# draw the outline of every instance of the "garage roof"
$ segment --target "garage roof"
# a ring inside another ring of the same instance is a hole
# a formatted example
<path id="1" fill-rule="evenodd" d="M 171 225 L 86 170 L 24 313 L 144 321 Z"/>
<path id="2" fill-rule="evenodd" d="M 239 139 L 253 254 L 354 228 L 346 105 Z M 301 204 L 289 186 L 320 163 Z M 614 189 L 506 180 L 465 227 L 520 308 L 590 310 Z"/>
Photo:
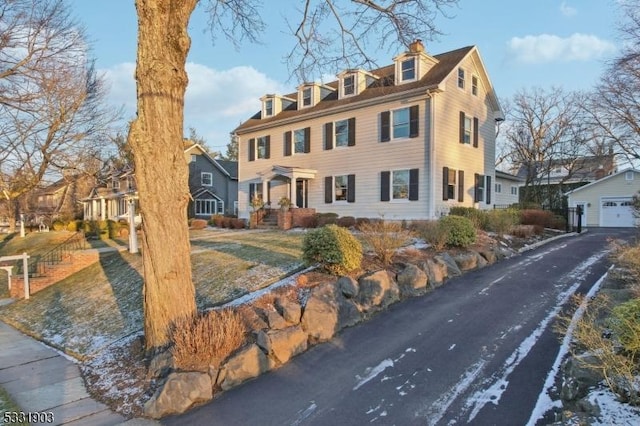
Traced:
<path id="1" fill-rule="evenodd" d="M 640 173 L 637 169 L 632 168 L 628 168 L 607 176 L 601 179 L 595 181 L 588 184 L 567 192 L 563 195 L 568 195 L 576 193 L 605 181 L 614 177 L 620 175 L 629 171 L 632 171 L 636 173 Z"/>

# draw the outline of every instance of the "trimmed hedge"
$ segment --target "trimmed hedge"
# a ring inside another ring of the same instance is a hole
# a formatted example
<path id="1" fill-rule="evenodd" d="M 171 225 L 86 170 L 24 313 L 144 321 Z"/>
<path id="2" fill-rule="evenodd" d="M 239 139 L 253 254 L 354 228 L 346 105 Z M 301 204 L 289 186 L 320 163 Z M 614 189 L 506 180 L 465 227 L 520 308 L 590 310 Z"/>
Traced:
<path id="1" fill-rule="evenodd" d="M 343 275 L 360 268 L 363 256 L 361 243 L 347 230 L 336 225 L 331 224 L 323 227 L 310 230 L 304 237 L 302 250 L 303 254 L 303 260 L 309 265 L 318 263 L 325 270 L 335 275 Z"/>
<path id="2" fill-rule="evenodd" d="M 454 247 L 466 248 L 476 242 L 476 230 L 471 220 L 465 217 L 453 215 L 449 215 L 439 219 L 439 225 L 445 229 L 447 234 L 447 245 Z"/>

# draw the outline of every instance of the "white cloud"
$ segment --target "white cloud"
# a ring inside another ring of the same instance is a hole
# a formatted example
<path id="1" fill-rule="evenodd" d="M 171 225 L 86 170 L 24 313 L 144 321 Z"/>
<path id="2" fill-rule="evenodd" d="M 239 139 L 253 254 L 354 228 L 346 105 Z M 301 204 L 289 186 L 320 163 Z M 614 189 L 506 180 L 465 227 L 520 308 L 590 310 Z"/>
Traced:
<path id="1" fill-rule="evenodd" d="M 570 61 L 586 61 L 602 57 L 615 51 L 615 47 L 611 42 L 601 39 L 594 35 L 575 33 L 568 37 L 564 38 L 554 35 L 545 34 L 539 35 L 530 35 L 523 37 L 513 37 L 508 43 L 508 56 L 516 62 L 529 64 L 544 63 L 559 61 L 567 62 Z"/>
<path id="2" fill-rule="evenodd" d="M 225 70 L 216 70 L 200 64 L 190 62 L 186 65 L 189 81 L 185 97 L 185 134 L 189 127 L 194 127 L 198 133 L 205 138 L 210 146 L 217 149 L 224 149 L 229 140 L 229 133 L 239 124 L 260 110 L 259 98 L 267 93 L 284 93 L 285 88 L 278 82 L 249 66 L 240 66 Z M 136 108 L 134 70 L 136 65 L 132 63 L 123 63 L 102 71 L 111 86 L 110 97 L 112 104 L 125 107 L 125 118 L 129 119 L 135 115 Z"/>
<path id="3" fill-rule="evenodd" d="M 564 1 L 563 1 L 560 6 L 560 12 L 565 16 L 570 17 L 574 16 L 578 13 L 576 8 L 566 5 L 568 4 Z"/>

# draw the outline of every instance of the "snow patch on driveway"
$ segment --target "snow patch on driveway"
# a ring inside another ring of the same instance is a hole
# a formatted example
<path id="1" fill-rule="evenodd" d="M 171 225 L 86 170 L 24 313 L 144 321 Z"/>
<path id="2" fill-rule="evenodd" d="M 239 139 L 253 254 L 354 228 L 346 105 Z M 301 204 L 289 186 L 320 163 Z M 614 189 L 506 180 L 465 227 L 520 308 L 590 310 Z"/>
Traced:
<path id="1" fill-rule="evenodd" d="M 358 380 L 357 384 L 353 388 L 354 391 L 358 389 L 365 384 L 373 379 L 380 374 L 386 369 L 394 366 L 394 361 L 390 359 L 386 359 L 376 366 L 372 368 L 367 369 L 368 371 L 365 377 L 355 376 Z"/>

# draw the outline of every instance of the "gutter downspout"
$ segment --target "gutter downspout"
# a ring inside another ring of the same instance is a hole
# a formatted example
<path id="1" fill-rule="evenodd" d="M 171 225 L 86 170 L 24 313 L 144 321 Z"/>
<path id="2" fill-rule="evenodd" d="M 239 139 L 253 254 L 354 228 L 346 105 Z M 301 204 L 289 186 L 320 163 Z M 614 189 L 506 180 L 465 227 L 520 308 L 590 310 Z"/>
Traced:
<path id="1" fill-rule="evenodd" d="M 429 154 L 429 190 L 428 215 L 429 219 L 436 219 L 435 198 L 436 200 L 435 175 L 436 154 L 435 147 L 435 113 L 436 97 L 434 92 L 431 92 L 428 99 L 430 99 L 429 106 L 430 106 L 429 111 Z"/>

